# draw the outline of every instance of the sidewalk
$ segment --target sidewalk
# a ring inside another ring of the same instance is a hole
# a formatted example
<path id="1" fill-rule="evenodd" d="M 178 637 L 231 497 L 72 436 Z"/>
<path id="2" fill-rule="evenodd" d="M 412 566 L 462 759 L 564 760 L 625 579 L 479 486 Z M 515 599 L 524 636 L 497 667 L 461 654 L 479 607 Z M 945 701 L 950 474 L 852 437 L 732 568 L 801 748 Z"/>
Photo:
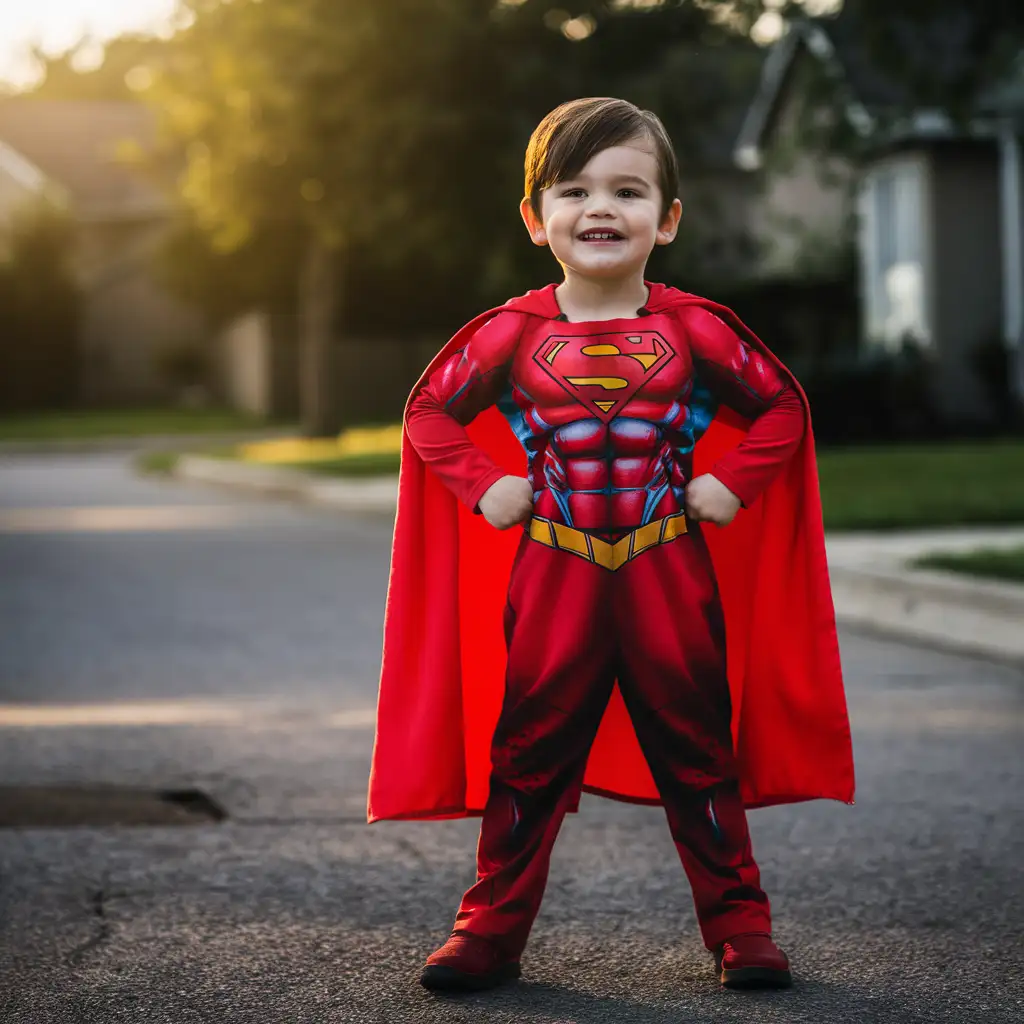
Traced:
<path id="1" fill-rule="evenodd" d="M 968 551 L 984 547 L 1014 547 L 1024 545 L 1024 527 L 924 531 L 898 534 L 858 533 L 828 535 L 826 543 L 836 616 L 840 623 L 948 649 L 1024 663 L 1024 586 L 967 577 L 952 573 L 908 568 L 908 563 L 924 553 Z M 289 497 L 340 510 L 394 515 L 397 494 L 397 477 L 357 479 L 319 478 L 298 470 L 186 455 L 180 459 L 174 473 L 181 479 Z"/>

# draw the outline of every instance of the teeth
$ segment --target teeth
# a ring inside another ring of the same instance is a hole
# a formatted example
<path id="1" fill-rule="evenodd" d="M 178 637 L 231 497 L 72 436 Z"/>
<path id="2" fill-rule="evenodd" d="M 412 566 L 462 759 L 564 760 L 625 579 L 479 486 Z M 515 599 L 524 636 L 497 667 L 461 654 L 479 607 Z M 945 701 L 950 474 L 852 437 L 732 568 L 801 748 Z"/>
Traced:
<path id="1" fill-rule="evenodd" d="M 587 239 L 606 240 L 615 240 L 620 237 L 618 234 L 610 232 L 587 232 L 583 237 Z"/>

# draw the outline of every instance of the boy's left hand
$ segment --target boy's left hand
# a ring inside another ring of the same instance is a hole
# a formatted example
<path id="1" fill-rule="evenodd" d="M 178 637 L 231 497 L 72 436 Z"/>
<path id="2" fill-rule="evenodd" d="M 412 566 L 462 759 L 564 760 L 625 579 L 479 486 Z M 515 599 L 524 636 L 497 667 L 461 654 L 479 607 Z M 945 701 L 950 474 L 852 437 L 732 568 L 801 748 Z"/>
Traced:
<path id="1" fill-rule="evenodd" d="M 710 522 L 720 527 L 728 525 L 734 518 L 741 506 L 740 498 L 711 474 L 703 474 L 690 481 L 684 491 L 685 509 L 688 519 L 699 522 Z"/>

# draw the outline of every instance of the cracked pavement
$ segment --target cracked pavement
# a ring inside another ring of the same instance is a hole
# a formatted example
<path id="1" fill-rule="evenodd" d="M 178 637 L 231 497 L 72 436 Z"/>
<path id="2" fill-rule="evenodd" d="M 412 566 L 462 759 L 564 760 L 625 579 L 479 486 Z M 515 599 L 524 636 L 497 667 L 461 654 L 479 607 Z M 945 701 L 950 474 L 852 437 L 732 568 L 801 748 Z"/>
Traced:
<path id="1" fill-rule="evenodd" d="M 158 1022 L 652 1022 L 752 1021 L 1007 1022 L 1024 1020 L 1024 766 L 1024 674 L 1018 669 L 844 632 L 842 641 L 859 775 L 857 806 L 817 803 L 752 812 L 752 832 L 779 939 L 794 962 L 795 988 L 785 993 L 722 993 L 698 937 L 689 892 L 660 811 L 586 797 L 555 848 L 548 894 L 526 955 L 523 981 L 502 990 L 458 999 L 428 994 L 416 982 L 423 957 L 446 936 L 460 894 L 473 880 L 474 821 L 363 824 L 390 531 L 389 523 L 131 475 L 124 455 L 0 457 L 0 778 L 3 784 L 107 784 L 202 789 L 228 809 L 227 822 L 183 828 L 0 829 L 0 1021 L 26 1024 L 93 1021 Z M 50 509 L 36 530 L 25 510 Z"/>

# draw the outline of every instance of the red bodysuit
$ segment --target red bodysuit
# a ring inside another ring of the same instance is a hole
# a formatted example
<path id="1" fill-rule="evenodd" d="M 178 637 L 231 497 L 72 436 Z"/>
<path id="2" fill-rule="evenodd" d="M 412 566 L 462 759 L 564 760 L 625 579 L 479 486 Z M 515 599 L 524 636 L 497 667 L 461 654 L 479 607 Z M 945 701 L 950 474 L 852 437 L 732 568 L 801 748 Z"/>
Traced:
<path id="1" fill-rule="evenodd" d="M 713 473 L 748 506 L 799 443 L 803 428 L 802 402 L 771 368 L 710 311 L 689 306 L 673 314 L 597 323 L 542 322 L 511 311 L 498 314 L 412 398 L 406 421 L 415 447 L 434 472 L 471 508 L 503 473 L 468 438 L 462 427 L 487 405 L 497 404 L 526 450 L 536 514 L 586 531 L 615 536 L 683 509 L 682 491 L 692 474 L 692 450 L 722 401 L 755 423 L 745 442 L 717 464 Z M 523 338 L 524 328 L 532 322 L 533 332 Z"/>
<path id="2" fill-rule="evenodd" d="M 478 881 L 465 895 L 455 928 L 485 936 L 517 957 L 541 902 L 550 853 L 564 814 L 578 799 L 588 753 L 613 688 L 618 685 L 665 806 L 674 840 L 690 880 L 705 941 L 710 948 L 741 932 L 770 931 L 769 909 L 752 855 L 733 754 L 723 618 L 712 564 L 700 529 L 686 522 L 683 489 L 692 476 L 692 452 L 722 402 L 754 421 L 745 440 L 716 464 L 711 472 L 749 506 L 799 445 L 804 427 L 803 403 L 772 366 L 713 314 L 699 307 L 682 308 L 600 323 L 571 323 L 508 311 L 498 313 L 426 381 L 409 402 L 406 423 L 411 442 L 426 463 L 470 509 L 504 472 L 471 442 L 463 426 L 489 405 L 497 405 L 526 451 L 535 509 L 513 564 L 504 619 L 508 657 L 505 698 L 491 749 L 492 775 L 478 851 Z"/>

